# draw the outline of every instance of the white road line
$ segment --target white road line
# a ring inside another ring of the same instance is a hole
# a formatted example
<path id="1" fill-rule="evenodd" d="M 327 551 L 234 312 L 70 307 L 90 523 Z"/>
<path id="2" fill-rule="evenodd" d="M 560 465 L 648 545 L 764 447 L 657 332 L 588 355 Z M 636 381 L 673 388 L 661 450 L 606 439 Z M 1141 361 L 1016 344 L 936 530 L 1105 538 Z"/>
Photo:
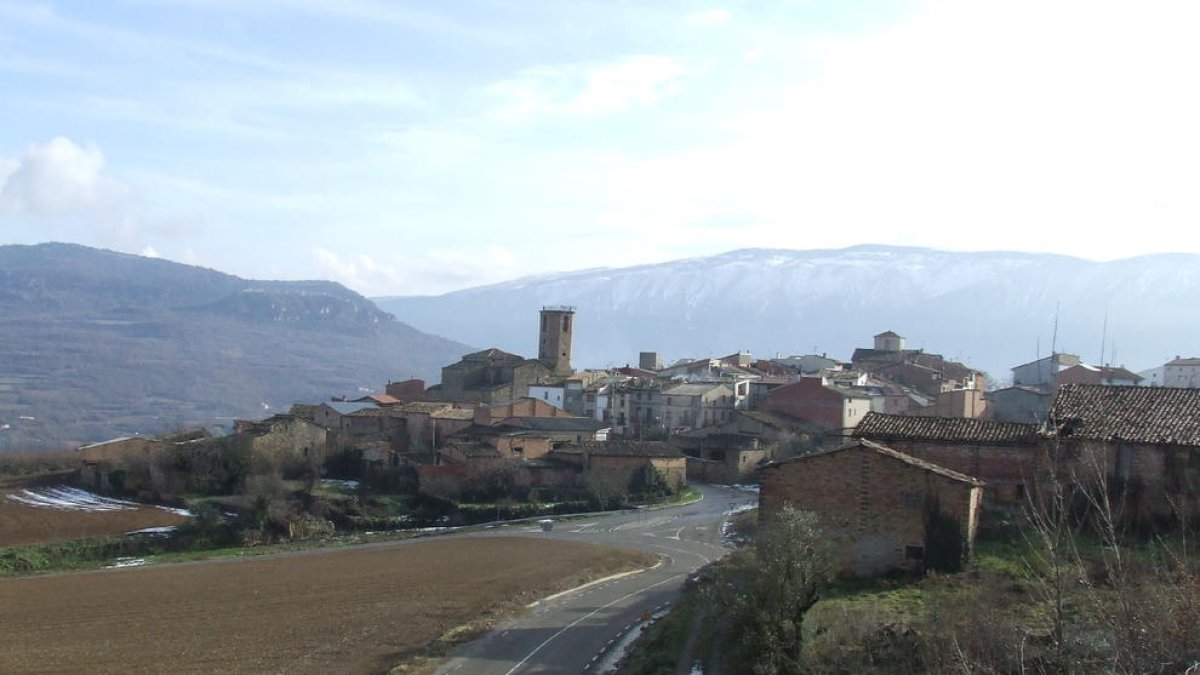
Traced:
<path id="1" fill-rule="evenodd" d="M 520 669 L 526 662 L 554 640 L 571 628 L 612 606 L 651 589 L 674 581 L 686 575 L 679 574 L 627 594 L 577 619 L 561 629 L 541 643 L 509 670 L 504 675 L 512 675 Z"/>

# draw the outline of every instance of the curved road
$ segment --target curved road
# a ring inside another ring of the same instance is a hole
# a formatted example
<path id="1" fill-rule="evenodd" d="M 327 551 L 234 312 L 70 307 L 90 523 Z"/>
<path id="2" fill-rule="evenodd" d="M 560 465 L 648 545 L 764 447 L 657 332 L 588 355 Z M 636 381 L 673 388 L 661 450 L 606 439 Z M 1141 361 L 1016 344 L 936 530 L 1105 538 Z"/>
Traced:
<path id="1" fill-rule="evenodd" d="M 545 533 L 530 525 L 518 528 L 532 536 L 575 540 L 638 549 L 663 556 L 663 562 L 655 568 L 589 585 L 539 602 L 524 616 L 505 623 L 484 637 L 457 649 L 453 658 L 436 671 L 437 675 L 501 675 L 599 672 L 611 651 L 646 616 L 663 608 L 677 597 L 688 574 L 729 551 L 723 540 L 722 525 L 730 511 L 756 502 L 756 495 L 724 487 L 697 485 L 705 499 L 686 506 L 556 523 L 554 531 Z M 513 528 L 505 528 L 496 534 L 513 534 Z"/>

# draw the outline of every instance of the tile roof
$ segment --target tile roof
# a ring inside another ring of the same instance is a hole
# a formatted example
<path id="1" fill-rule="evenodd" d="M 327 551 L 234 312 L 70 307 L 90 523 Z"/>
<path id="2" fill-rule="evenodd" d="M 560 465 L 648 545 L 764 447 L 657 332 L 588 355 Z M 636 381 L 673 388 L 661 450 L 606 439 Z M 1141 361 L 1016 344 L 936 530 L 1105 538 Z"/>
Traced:
<path id="1" fill-rule="evenodd" d="M 1165 365 L 1174 366 L 1200 366 L 1200 357 L 1177 358 L 1166 363 Z"/>
<path id="2" fill-rule="evenodd" d="M 716 389 L 724 387 L 729 390 L 728 386 L 722 383 L 693 383 L 689 384 L 680 384 L 663 391 L 664 395 L 681 396 L 702 396 L 707 394 Z"/>
<path id="3" fill-rule="evenodd" d="M 450 403 L 441 402 L 419 401 L 403 404 L 400 408 L 403 412 L 420 413 L 431 413 L 452 407 Z"/>
<path id="4" fill-rule="evenodd" d="M 1107 441 L 1120 440 L 1137 443 L 1200 446 L 1200 389 L 1070 384 L 1061 388 L 1051 408 L 1050 419 L 1060 438 Z"/>
<path id="5" fill-rule="evenodd" d="M 452 409 L 434 411 L 430 413 L 431 417 L 437 419 L 470 420 L 474 419 L 475 414 L 474 410 L 462 408 L 450 408 Z"/>
<path id="6" fill-rule="evenodd" d="M 738 415 L 761 423 L 770 426 L 786 430 L 794 430 L 801 429 L 805 430 L 812 429 L 814 425 L 810 423 L 783 413 L 772 411 L 756 410 L 758 411 L 738 411 Z"/>
<path id="7" fill-rule="evenodd" d="M 607 426 L 600 421 L 587 417 L 512 417 L 502 421 L 496 426 L 505 427 L 510 427 L 547 432 L 580 432 L 593 433 Z"/>
<path id="8" fill-rule="evenodd" d="M 861 439 L 835 448 L 793 457 L 768 463 L 764 467 L 769 469 L 796 462 L 802 462 L 811 458 L 828 455 L 856 448 L 860 448 L 878 453 L 895 459 L 922 470 L 929 471 L 953 480 L 962 482 L 981 487 L 985 485 L 984 481 L 940 466 L 936 464 L 900 452 L 884 445 Z"/>
<path id="9" fill-rule="evenodd" d="M 1033 424 L 962 418 L 905 416 L 870 412 L 859 422 L 854 431 L 854 436 L 886 441 L 928 441 L 998 445 L 1033 445 L 1037 440 L 1038 426 Z"/>
<path id="10" fill-rule="evenodd" d="M 591 441 L 571 444 L 564 448 L 568 450 L 577 449 L 584 450 L 593 455 L 610 455 L 651 457 L 684 458 L 683 453 L 675 446 L 669 443 L 661 441 L 644 441 L 627 440 L 623 441 Z"/>

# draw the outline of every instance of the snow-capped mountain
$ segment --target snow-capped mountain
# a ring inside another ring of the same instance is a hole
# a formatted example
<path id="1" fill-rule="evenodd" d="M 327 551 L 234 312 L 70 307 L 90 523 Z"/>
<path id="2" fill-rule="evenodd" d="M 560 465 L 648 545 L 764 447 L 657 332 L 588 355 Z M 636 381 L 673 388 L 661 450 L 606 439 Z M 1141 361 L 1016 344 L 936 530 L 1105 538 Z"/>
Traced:
<path id="1" fill-rule="evenodd" d="M 861 246 L 838 250 L 739 250 L 719 255 L 618 269 L 605 268 L 532 277 L 430 297 L 376 298 L 377 305 L 421 329 L 471 344 L 493 346 L 528 355 L 536 355 L 537 311 L 545 303 L 577 306 L 574 363 L 578 368 L 636 363 L 638 351 L 658 351 L 667 359 L 748 351 L 759 357 L 816 352 L 847 360 L 856 346 L 870 346 L 873 334 L 892 329 L 907 337 L 909 346 L 943 354 L 989 372 L 996 381 L 1007 379 L 1009 367 L 1043 356 L 1052 348 L 1078 354 L 1089 363 L 1102 361 L 1141 370 L 1183 353 L 1200 352 L 1200 255 L 1164 254 L 1100 263 L 1059 255 L 1002 252 L 955 252 L 918 248 Z"/>

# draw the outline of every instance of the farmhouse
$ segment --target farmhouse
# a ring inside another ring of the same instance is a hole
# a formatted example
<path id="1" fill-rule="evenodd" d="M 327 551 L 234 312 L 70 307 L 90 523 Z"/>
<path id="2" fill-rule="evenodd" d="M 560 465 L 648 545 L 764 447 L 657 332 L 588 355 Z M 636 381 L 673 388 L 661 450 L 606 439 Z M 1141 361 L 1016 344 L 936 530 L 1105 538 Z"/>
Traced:
<path id="1" fill-rule="evenodd" d="M 884 444 L 911 456 L 986 481 L 989 500 L 1001 503 L 1019 504 L 1023 501 L 1027 486 L 1035 477 L 1039 429 L 1037 425 L 953 417 L 914 417 L 871 412 L 854 429 L 855 437 Z"/>
<path id="2" fill-rule="evenodd" d="M 1097 470 L 1123 490 L 1128 516 L 1141 521 L 1179 515 L 1180 497 L 1191 496 L 1190 510 L 1197 511 L 1194 496 L 1200 484 L 1200 389 L 1155 387 L 1068 384 L 1061 387 L 1051 409 L 1047 442 L 1053 455 L 1075 463 L 1077 468 Z"/>
<path id="3" fill-rule="evenodd" d="M 952 548 L 964 554 L 973 543 L 984 482 L 867 440 L 858 440 L 837 448 L 770 463 L 764 468 L 760 499 L 760 518 L 767 520 L 785 505 L 816 513 L 823 530 L 836 547 L 843 573 L 864 577 L 893 569 L 916 570 L 924 567 L 926 553 Z"/>

